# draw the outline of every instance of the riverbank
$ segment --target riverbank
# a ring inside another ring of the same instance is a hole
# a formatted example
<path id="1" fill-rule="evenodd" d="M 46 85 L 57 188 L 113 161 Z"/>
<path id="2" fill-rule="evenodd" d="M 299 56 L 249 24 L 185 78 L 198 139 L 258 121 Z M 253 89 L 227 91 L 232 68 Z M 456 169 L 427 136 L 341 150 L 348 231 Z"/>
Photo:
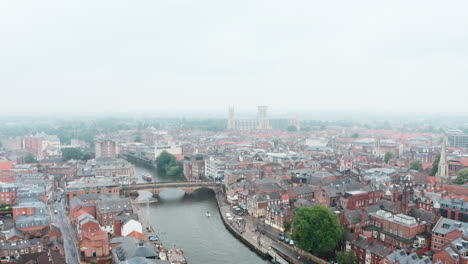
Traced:
<path id="1" fill-rule="evenodd" d="M 232 213 L 229 205 L 221 193 L 216 193 L 216 200 L 223 224 L 235 237 L 254 251 L 260 256 L 265 259 L 271 259 L 270 253 L 278 257 L 278 255 L 288 263 L 299 264 L 305 264 L 314 263 L 327 264 L 327 262 L 315 256 L 304 252 L 300 252 L 290 245 L 275 240 L 276 236 L 279 231 L 276 230 L 272 231 L 273 228 L 267 227 L 257 219 L 249 215 L 238 217 Z M 243 220 L 241 226 L 235 219 L 238 218 L 242 218 Z M 285 263 L 280 261 L 279 263 Z M 233 217 L 228 217 L 230 215 Z"/>
<path id="2" fill-rule="evenodd" d="M 182 249 L 175 249 L 177 248 L 171 249 L 166 247 L 162 242 L 159 234 L 157 234 L 152 226 L 149 222 L 149 215 L 144 213 L 144 208 L 148 213 L 148 209 L 149 203 L 133 203 L 134 212 L 138 217 L 142 226 L 142 231 L 144 236 L 148 238 L 150 237 L 154 237 L 158 238 L 158 241 L 150 241 L 157 247 L 159 251 L 159 258 L 162 260 L 168 260 L 172 263 L 187 263 L 184 255 Z"/>
<path id="3" fill-rule="evenodd" d="M 221 193 L 217 193 L 215 197 L 216 197 L 217 206 L 223 223 L 228 230 L 238 239 L 252 250 L 256 252 L 260 256 L 265 259 L 269 258 L 268 251 L 271 245 L 271 240 L 264 236 L 260 233 L 255 232 L 254 226 L 249 223 L 251 221 L 240 221 L 236 222 L 235 218 L 229 219 L 228 215 L 232 213 L 229 204 L 223 200 L 225 199 Z M 243 222 L 244 224 L 239 224 Z"/>

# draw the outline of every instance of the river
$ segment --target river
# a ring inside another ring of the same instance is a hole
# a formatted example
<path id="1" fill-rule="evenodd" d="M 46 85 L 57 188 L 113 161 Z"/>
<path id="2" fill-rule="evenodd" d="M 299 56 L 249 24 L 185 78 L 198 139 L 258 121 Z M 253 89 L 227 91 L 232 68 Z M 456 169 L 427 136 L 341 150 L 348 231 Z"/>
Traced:
<path id="1" fill-rule="evenodd" d="M 162 242 L 169 247 L 182 248 L 188 263 L 201 264 L 221 263 L 230 264 L 250 264 L 271 263 L 268 261 L 264 260 L 234 237 L 224 226 L 221 219 L 218 211 L 214 194 L 209 190 L 200 190 L 189 196 L 185 196 L 183 191 L 175 189 L 171 189 L 162 192 L 158 203 L 149 204 L 149 221 L 154 229 L 159 235 Z M 151 170 L 136 164 L 137 182 L 145 182 L 141 177 L 141 173 L 149 173 L 153 175 L 153 182 L 173 181 L 173 179 L 159 176 Z M 206 210 L 211 213 L 211 218 L 205 215 Z"/>

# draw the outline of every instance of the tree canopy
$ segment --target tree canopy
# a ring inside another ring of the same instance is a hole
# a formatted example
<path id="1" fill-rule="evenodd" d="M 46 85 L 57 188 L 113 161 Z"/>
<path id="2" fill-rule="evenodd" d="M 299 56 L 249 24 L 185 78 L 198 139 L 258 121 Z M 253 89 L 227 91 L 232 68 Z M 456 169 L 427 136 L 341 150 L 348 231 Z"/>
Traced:
<path id="1" fill-rule="evenodd" d="M 351 137 L 354 138 L 358 138 L 359 136 L 359 134 L 357 133 L 353 133 Z"/>
<path id="2" fill-rule="evenodd" d="M 164 175 L 173 176 L 177 176 L 181 175 L 183 171 L 181 163 L 176 161 L 176 160 L 175 156 L 166 151 L 164 151 L 157 157 L 156 161 L 157 169 L 159 174 Z"/>
<path id="3" fill-rule="evenodd" d="M 352 264 L 357 262 L 357 260 L 358 260 L 356 255 L 355 252 L 350 250 L 351 251 L 341 251 L 337 253 L 336 258 L 338 264 Z"/>
<path id="4" fill-rule="evenodd" d="M 80 148 L 64 148 L 62 149 L 61 149 L 64 162 L 65 161 L 72 160 L 70 159 L 78 160 L 82 159 L 84 154 L 83 153 Z"/>
<path id="5" fill-rule="evenodd" d="M 465 168 L 460 170 L 457 175 L 458 175 L 456 179 L 455 180 L 455 184 L 463 184 L 467 182 L 468 182 L 468 168 Z"/>
<path id="6" fill-rule="evenodd" d="M 88 160 L 94 158 L 94 153 L 84 152 L 79 148 L 63 148 L 62 150 L 61 148 L 63 160 L 66 161 L 73 159 L 74 160 Z"/>
<path id="7" fill-rule="evenodd" d="M 410 169 L 413 170 L 422 171 L 423 169 L 423 167 L 421 161 L 417 160 L 416 161 L 412 161 L 410 165 Z"/>
<path id="8" fill-rule="evenodd" d="M 390 152 L 386 152 L 384 158 L 385 163 L 388 163 L 389 160 L 396 157 L 395 156 L 394 154 Z"/>
<path id="9" fill-rule="evenodd" d="M 25 157 L 25 163 L 37 163 L 37 161 L 35 157 L 32 153 L 27 153 Z"/>
<path id="10" fill-rule="evenodd" d="M 326 207 L 322 205 L 318 205 L 314 207 L 300 207 L 297 209 L 293 218 L 293 232 L 292 237 L 299 248 L 306 251 L 311 251 L 318 254 L 327 252 L 335 248 L 342 238 L 343 230 L 338 220 L 338 216 L 333 213 Z"/>

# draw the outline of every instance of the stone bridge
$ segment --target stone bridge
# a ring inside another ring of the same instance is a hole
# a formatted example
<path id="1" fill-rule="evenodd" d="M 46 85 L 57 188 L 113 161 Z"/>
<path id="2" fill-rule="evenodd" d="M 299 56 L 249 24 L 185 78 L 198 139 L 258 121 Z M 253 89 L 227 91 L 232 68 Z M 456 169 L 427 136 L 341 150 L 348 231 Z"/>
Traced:
<path id="1" fill-rule="evenodd" d="M 179 189 L 183 190 L 186 194 L 190 194 L 199 189 L 210 189 L 216 192 L 222 191 L 222 184 L 213 182 L 159 182 L 157 183 L 146 183 L 126 185 L 122 186 L 123 193 L 125 196 L 129 196 L 134 193 L 138 191 L 146 191 L 159 195 L 159 193 L 167 189 Z"/>

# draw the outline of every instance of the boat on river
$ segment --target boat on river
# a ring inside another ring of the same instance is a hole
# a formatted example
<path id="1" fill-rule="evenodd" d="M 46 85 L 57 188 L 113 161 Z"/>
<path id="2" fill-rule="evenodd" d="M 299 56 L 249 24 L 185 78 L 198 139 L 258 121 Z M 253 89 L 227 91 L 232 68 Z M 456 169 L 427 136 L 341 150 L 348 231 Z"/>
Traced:
<path id="1" fill-rule="evenodd" d="M 206 211 L 205 215 L 208 217 L 212 216 L 210 215 L 212 214 L 208 211 Z"/>
<path id="2" fill-rule="evenodd" d="M 149 174 L 148 173 L 144 173 L 143 172 L 142 177 L 145 181 L 151 182 L 153 181 L 153 177 Z"/>

